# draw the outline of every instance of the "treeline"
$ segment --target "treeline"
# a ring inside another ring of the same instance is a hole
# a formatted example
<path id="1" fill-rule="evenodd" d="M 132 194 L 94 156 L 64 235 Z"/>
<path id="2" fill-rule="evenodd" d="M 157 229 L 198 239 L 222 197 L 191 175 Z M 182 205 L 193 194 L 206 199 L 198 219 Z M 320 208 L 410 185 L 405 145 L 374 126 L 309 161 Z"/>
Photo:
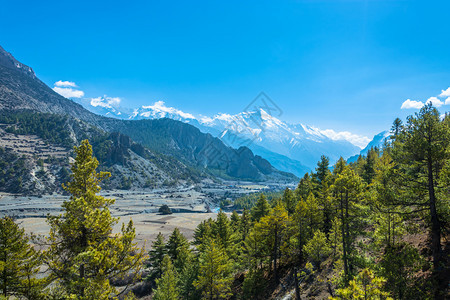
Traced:
<path id="1" fill-rule="evenodd" d="M 19 135 L 36 135 L 48 144 L 65 148 L 71 155 L 71 150 L 79 141 L 88 139 L 93 148 L 94 154 L 100 163 L 101 170 L 112 172 L 111 180 L 104 181 L 104 187 L 110 188 L 129 189 L 137 183 L 136 177 L 146 177 L 147 183 L 140 183 L 141 187 L 150 187 L 158 185 L 158 179 L 147 174 L 140 168 L 138 163 L 132 162 L 130 150 L 155 165 L 170 177 L 191 182 L 199 182 L 202 176 L 200 171 L 188 165 L 182 165 L 173 157 L 152 151 L 133 141 L 129 136 L 116 132 L 109 133 L 70 116 L 36 112 L 28 110 L 19 110 L 17 111 L 0 111 L 0 122 L 8 133 Z M 1 186 L 0 190 L 15 193 L 33 191 L 33 186 L 24 188 L 20 181 L 25 181 L 25 175 L 16 171 L 5 174 L 7 170 L 15 170 L 16 166 L 8 160 L 3 160 L 5 173 L 0 173 L 0 180 L 12 182 Z M 130 170 L 127 177 L 120 173 L 121 169 L 114 168 L 115 165 L 125 166 Z M 14 161 L 25 160 L 28 167 L 37 163 L 37 159 L 29 157 Z M 64 168 L 69 166 L 66 159 L 54 163 Z M 61 179 L 66 179 L 57 173 L 51 175 Z M 3 153 L 0 153 L 0 163 L 2 160 Z M 177 184 L 168 182 L 167 186 Z"/>
<path id="2" fill-rule="evenodd" d="M 0 147 L 0 191 L 7 192 L 18 193 L 22 191 L 23 185 L 23 181 L 29 179 L 29 172 L 28 170 L 29 166 L 25 157 L 18 155 L 11 150 Z"/>
<path id="3" fill-rule="evenodd" d="M 72 147 L 74 142 L 70 136 L 70 133 L 67 129 L 68 117 L 49 113 L 38 113 L 25 110 L 21 111 L 0 111 L 0 123 L 7 124 L 5 131 L 9 133 L 24 135 L 24 134 L 31 135 L 37 135 L 45 141 L 54 144 L 60 145 L 67 148 Z"/>

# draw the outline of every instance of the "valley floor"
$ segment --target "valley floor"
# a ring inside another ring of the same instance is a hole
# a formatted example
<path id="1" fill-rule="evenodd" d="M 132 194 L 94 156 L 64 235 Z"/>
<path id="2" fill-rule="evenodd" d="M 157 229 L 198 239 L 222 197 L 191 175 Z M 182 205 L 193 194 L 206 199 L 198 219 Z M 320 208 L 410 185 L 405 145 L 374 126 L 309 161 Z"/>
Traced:
<path id="1" fill-rule="evenodd" d="M 177 226 L 187 239 L 191 240 L 195 229 L 199 223 L 206 219 L 215 217 L 218 210 L 218 202 L 226 197 L 252 193 L 268 189 L 269 187 L 250 183 L 228 182 L 220 185 L 212 184 L 203 186 L 201 191 L 193 187 L 129 191 L 119 190 L 101 192 L 104 197 L 117 199 L 115 204 L 111 206 L 111 212 L 114 217 L 120 217 L 119 223 L 114 227 L 114 232 L 119 232 L 123 223 L 127 223 L 132 218 L 136 231 L 136 241 L 140 247 L 144 246 L 148 251 L 159 232 L 168 237 Z M 47 214 L 55 215 L 61 213 L 61 204 L 65 201 L 70 200 L 68 196 L 56 194 L 37 197 L 31 196 L 22 196 L 0 193 L 0 217 L 11 216 L 17 219 L 17 223 L 24 228 L 27 233 L 46 235 L 50 231 L 46 219 Z M 161 215 L 158 211 L 163 204 L 168 205 L 174 213 L 170 215 Z"/>

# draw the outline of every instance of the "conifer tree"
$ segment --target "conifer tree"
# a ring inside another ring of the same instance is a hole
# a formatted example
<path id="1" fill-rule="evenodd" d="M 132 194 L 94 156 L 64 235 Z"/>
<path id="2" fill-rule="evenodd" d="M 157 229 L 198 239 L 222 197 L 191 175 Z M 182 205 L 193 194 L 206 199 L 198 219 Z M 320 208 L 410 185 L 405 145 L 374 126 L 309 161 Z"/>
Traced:
<path id="1" fill-rule="evenodd" d="M 337 205 L 341 228 L 342 257 L 344 268 L 344 282 L 348 282 L 353 272 L 353 265 L 351 261 L 351 258 L 353 250 L 353 245 L 356 233 L 353 229 L 357 223 L 356 218 L 358 215 L 358 207 L 356 204 L 361 201 L 363 184 L 361 178 L 347 165 L 343 164 L 338 161 L 337 165 L 342 164 L 342 170 L 338 173 L 332 188 L 335 200 Z"/>
<path id="2" fill-rule="evenodd" d="M 295 209 L 296 203 L 293 191 L 288 188 L 287 187 L 284 191 L 282 198 L 282 202 L 283 202 L 290 216 L 291 215 L 293 214 Z"/>
<path id="3" fill-rule="evenodd" d="M 25 296 L 28 299 L 39 299 L 43 281 L 38 279 L 35 276 L 39 270 L 40 261 L 37 252 L 28 244 L 29 240 L 22 229 L 16 224 L 12 218 L 8 217 L 0 218 L 0 294 L 7 298 L 11 296 L 18 298 Z"/>
<path id="4" fill-rule="evenodd" d="M 244 210 L 241 217 L 239 229 L 241 233 L 242 241 L 246 241 L 245 240 L 251 228 L 251 217 L 250 212 L 246 209 L 244 209 Z"/>
<path id="5" fill-rule="evenodd" d="M 261 194 L 258 200 L 253 208 L 252 207 L 251 213 L 253 221 L 259 221 L 260 219 L 268 214 L 270 210 L 270 207 L 264 194 Z"/>
<path id="6" fill-rule="evenodd" d="M 292 236 L 295 237 L 296 250 L 298 258 L 297 259 L 300 264 L 304 261 L 303 248 L 306 243 L 313 235 L 314 231 L 321 227 L 322 213 L 317 200 L 311 192 L 308 196 L 301 200 L 297 203 L 295 211 L 292 217 L 293 220 L 291 230 L 292 228 Z"/>
<path id="7" fill-rule="evenodd" d="M 354 280 L 350 281 L 348 287 L 341 289 L 337 290 L 337 296 L 329 298 L 332 300 L 357 299 L 377 299 L 394 300 L 390 297 L 388 292 L 384 291 L 384 285 L 386 281 L 384 278 L 375 276 L 371 270 L 367 269 L 363 269 Z"/>
<path id="8" fill-rule="evenodd" d="M 227 299 L 231 294 L 231 285 L 233 278 L 231 273 L 232 267 L 224 250 L 213 240 L 205 241 L 204 250 L 200 257 L 200 265 L 198 279 L 193 283 L 202 293 L 204 299 Z"/>
<path id="9" fill-rule="evenodd" d="M 239 230 L 240 222 L 241 221 L 238 213 L 237 213 L 234 209 L 230 218 L 231 224 L 231 226 L 234 232 L 238 231 Z"/>
<path id="10" fill-rule="evenodd" d="M 186 256 L 188 255 L 189 249 L 189 244 L 187 240 L 177 227 L 176 227 L 170 236 L 168 241 L 166 245 L 167 253 L 170 257 L 178 272 L 181 272 L 185 263 Z"/>
<path id="11" fill-rule="evenodd" d="M 232 232 L 230 221 L 225 213 L 220 209 L 220 210 L 214 223 L 213 224 L 213 235 L 216 236 L 219 243 L 224 249 L 226 249 L 231 245 L 229 245 Z"/>
<path id="12" fill-rule="evenodd" d="M 152 274 L 151 272 L 150 278 L 157 278 L 161 277 L 162 271 L 162 263 L 163 259 L 167 252 L 166 246 L 164 240 L 164 236 L 159 232 L 156 239 L 152 244 L 152 248 L 149 252 L 149 264 L 152 268 Z"/>
<path id="13" fill-rule="evenodd" d="M 306 173 L 301 179 L 298 184 L 297 187 L 294 192 L 297 202 L 301 200 L 302 199 L 306 199 L 307 196 L 314 190 L 313 183 L 312 179 L 309 173 Z"/>
<path id="14" fill-rule="evenodd" d="M 273 264 L 273 269 L 275 281 L 278 282 L 278 261 L 281 254 L 280 249 L 282 245 L 282 241 L 286 236 L 286 231 L 289 221 L 288 213 L 287 212 L 283 205 L 279 204 L 266 216 L 261 218 L 260 222 L 256 224 L 255 229 L 261 232 L 265 237 L 262 242 L 266 243 L 270 252 L 271 260 Z"/>
<path id="15" fill-rule="evenodd" d="M 92 148 L 88 141 L 84 140 L 79 147 L 74 148 L 76 156 L 75 161 L 72 166 L 72 180 L 64 187 L 71 195 L 70 200 L 62 203 L 63 215 L 48 217 L 50 232 L 48 239 L 49 247 L 45 254 L 45 259 L 52 278 L 56 280 L 55 284 L 59 285 L 67 297 L 74 297 L 78 299 L 107 299 L 116 293 L 116 289 L 110 285 L 110 280 L 138 270 L 141 266 L 143 254 L 134 244 L 135 231 L 131 219 L 128 225 L 123 224 L 121 234 L 113 234 L 112 229 L 119 219 L 111 217 L 109 206 L 114 203 L 114 199 L 107 199 L 97 194 L 100 190 L 100 181 L 109 176 L 109 173 L 95 172 L 99 162 L 92 155 Z"/>
<path id="16" fill-rule="evenodd" d="M 187 258 L 182 271 L 179 274 L 179 283 L 180 295 L 182 299 L 189 300 L 195 300 L 201 298 L 201 293 L 196 289 L 194 284 L 199 272 L 199 268 L 198 257 L 191 253 Z"/>
<path id="17" fill-rule="evenodd" d="M 329 167 L 329 158 L 324 155 L 322 155 L 319 162 L 318 163 L 316 168 L 316 172 L 314 175 L 320 185 L 325 179 L 330 172 Z"/>
<path id="18" fill-rule="evenodd" d="M 427 220 L 430 224 L 431 248 L 432 251 L 434 270 L 439 270 L 442 257 L 442 248 L 441 241 L 443 221 L 444 216 L 439 213 L 439 207 L 447 205 L 450 198 L 450 196 L 444 194 L 442 198 L 438 198 L 440 189 L 439 184 L 441 171 L 450 158 L 450 151 L 448 150 L 450 146 L 450 123 L 448 115 L 441 122 L 439 112 L 430 103 L 421 108 L 420 112 L 408 117 L 407 122 L 398 134 L 393 145 L 392 151 L 392 155 L 399 171 L 395 174 L 399 177 L 398 185 L 404 189 L 404 201 L 399 201 L 404 205 L 422 211 L 427 211 Z"/>
<path id="19" fill-rule="evenodd" d="M 203 240 L 207 239 L 212 238 L 212 227 L 213 221 L 210 217 L 208 220 L 205 220 L 198 224 L 195 230 L 194 231 L 194 239 L 193 244 L 199 247 L 203 244 Z"/>
<path id="20" fill-rule="evenodd" d="M 168 255 L 165 255 L 162 261 L 162 275 L 160 279 L 156 279 L 157 288 L 153 296 L 153 300 L 179 300 L 179 294 L 177 285 L 178 281 L 177 275 L 174 267 Z"/>
<path id="21" fill-rule="evenodd" d="M 308 241 L 304 248 L 304 252 L 317 267 L 320 271 L 320 265 L 323 259 L 328 256 L 331 250 L 328 244 L 328 242 L 325 234 L 318 229 L 314 234 L 313 238 Z"/>

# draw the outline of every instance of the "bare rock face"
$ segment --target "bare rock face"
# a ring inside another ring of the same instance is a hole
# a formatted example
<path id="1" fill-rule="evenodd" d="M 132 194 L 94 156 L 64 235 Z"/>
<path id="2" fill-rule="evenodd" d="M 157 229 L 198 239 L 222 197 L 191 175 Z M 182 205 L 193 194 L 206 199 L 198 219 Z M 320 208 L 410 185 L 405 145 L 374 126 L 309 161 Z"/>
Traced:
<path id="1" fill-rule="evenodd" d="M 29 76 L 35 80 L 36 76 L 32 68 L 16 60 L 10 53 L 6 51 L 0 46 L 0 65 L 10 69 L 16 70 L 20 72 L 21 72 L 27 76 Z"/>

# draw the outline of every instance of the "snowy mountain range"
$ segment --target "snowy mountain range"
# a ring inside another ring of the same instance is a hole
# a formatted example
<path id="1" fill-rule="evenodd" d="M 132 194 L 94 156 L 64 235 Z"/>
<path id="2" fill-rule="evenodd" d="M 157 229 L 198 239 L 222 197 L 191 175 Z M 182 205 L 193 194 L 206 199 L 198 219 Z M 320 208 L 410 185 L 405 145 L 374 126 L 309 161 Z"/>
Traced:
<path id="1" fill-rule="evenodd" d="M 364 138 L 352 143 L 343 135 L 336 134 L 333 130 L 322 130 L 318 128 L 301 124 L 289 124 L 271 115 L 262 108 L 251 111 L 246 111 L 233 115 L 221 113 L 212 117 L 202 116 L 195 116 L 172 107 L 167 107 L 164 102 L 158 101 L 153 104 L 134 109 L 119 108 L 117 99 L 104 96 L 91 99 L 73 99 L 91 111 L 98 114 L 115 118 L 132 120 L 168 118 L 184 122 L 192 125 L 204 132 L 220 138 L 227 145 L 234 148 L 246 146 L 256 154 L 266 158 L 275 168 L 301 176 L 305 173 L 314 169 L 321 155 L 329 156 L 331 164 L 341 156 L 347 158 L 360 153 L 363 144 L 370 141 Z"/>

